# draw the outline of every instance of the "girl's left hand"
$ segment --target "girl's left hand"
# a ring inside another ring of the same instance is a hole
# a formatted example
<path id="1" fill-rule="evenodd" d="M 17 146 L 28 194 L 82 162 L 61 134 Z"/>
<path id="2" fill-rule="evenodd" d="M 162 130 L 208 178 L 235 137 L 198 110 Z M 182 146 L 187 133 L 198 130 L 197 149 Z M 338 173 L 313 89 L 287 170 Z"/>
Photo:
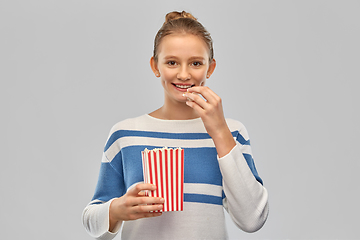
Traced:
<path id="1" fill-rule="evenodd" d="M 220 132 L 227 128 L 227 125 L 224 117 L 221 98 L 216 94 L 208 87 L 200 86 L 195 86 L 189 89 L 183 96 L 188 98 L 186 104 L 195 110 L 200 116 L 204 123 L 204 125 L 208 133 L 211 137 L 215 136 Z M 198 95 L 198 94 L 202 94 L 203 98 Z"/>
<path id="2" fill-rule="evenodd" d="M 208 87 L 200 86 L 196 86 L 188 89 L 184 96 L 191 100 L 186 102 L 187 105 L 195 110 L 200 116 L 208 133 L 212 138 L 215 144 L 219 157 L 223 157 L 220 155 L 225 155 L 235 146 L 235 142 L 230 131 L 228 127 L 223 113 L 222 102 L 221 98 L 216 94 Z M 203 98 L 198 95 L 198 94 L 202 94 Z"/>

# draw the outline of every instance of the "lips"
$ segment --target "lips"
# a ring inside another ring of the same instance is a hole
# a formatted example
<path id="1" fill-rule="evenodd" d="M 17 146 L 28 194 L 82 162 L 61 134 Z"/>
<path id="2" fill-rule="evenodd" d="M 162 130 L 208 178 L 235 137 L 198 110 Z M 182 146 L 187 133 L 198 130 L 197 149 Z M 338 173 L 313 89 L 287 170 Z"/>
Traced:
<path id="1" fill-rule="evenodd" d="M 172 84 L 177 90 L 182 91 L 187 91 L 187 89 L 192 87 L 196 85 L 194 84 L 178 84 L 172 83 Z"/>

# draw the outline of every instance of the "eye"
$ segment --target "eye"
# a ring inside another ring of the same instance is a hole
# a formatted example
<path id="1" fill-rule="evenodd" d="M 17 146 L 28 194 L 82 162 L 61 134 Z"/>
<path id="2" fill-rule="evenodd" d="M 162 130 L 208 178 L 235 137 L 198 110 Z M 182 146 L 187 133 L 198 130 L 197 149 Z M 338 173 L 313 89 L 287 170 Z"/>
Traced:
<path id="1" fill-rule="evenodd" d="M 193 62 L 192 65 L 196 67 L 198 67 L 202 65 L 202 63 L 197 61 L 195 62 Z"/>
<path id="2" fill-rule="evenodd" d="M 176 62 L 174 61 L 168 61 L 167 64 L 171 66 L 175 66 L 176 64 Z"/>

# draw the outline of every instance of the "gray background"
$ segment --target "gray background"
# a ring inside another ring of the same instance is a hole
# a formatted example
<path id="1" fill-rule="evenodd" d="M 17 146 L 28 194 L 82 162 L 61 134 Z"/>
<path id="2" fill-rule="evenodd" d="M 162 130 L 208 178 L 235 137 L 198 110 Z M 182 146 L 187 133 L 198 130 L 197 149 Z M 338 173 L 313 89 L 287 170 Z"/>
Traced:
<path id="1" fill-rule="evenodd" d="M 1 239 L 90 239 L 83 228 L 80 219 L 82 210 L 92 197 L 97 179 L 103 147 L 111 126 L 121 120 L 151 112 L 162 105 L 163 91 L 159 80 L 154 77 L 149 66 L 149 60 L 152 54 L 154 36 L 162 24 L 166 13 L 173 10 L 187 10 L 194 14 L 211 33 L 214 40 L 215 55 L 218 65 L 208 84 L 223 100 L 225 115 L 242 121 L 250 133 L 256 165 L 270 195 L 270 213 L 267 223 L 259 232 L 252 234 L 243 233 L 229 221 L 229 239 L 360 239 L 358 228 L 359 204 L 360 200 L 357 174 L 360 166 L 358 153 L 360 128 L 359 97 L 360 36 L 359 31 L 360 1 L 202 1 L 120 1 L 68 0 L 57 1 L 43 0 L 1 0 L 0 7 L 1 150 L 0 184 L 1 188 Z"/>

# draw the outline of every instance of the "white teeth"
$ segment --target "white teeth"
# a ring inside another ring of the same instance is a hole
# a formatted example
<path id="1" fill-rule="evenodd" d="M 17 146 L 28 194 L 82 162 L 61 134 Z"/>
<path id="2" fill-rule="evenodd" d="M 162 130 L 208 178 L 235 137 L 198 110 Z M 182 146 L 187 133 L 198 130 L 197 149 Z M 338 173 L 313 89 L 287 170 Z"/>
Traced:
<path id="1" fill-rule="evenodd" d="M 190 88 L 192 85 L 175 85 L 176 87 L 184 89 Z"/>

